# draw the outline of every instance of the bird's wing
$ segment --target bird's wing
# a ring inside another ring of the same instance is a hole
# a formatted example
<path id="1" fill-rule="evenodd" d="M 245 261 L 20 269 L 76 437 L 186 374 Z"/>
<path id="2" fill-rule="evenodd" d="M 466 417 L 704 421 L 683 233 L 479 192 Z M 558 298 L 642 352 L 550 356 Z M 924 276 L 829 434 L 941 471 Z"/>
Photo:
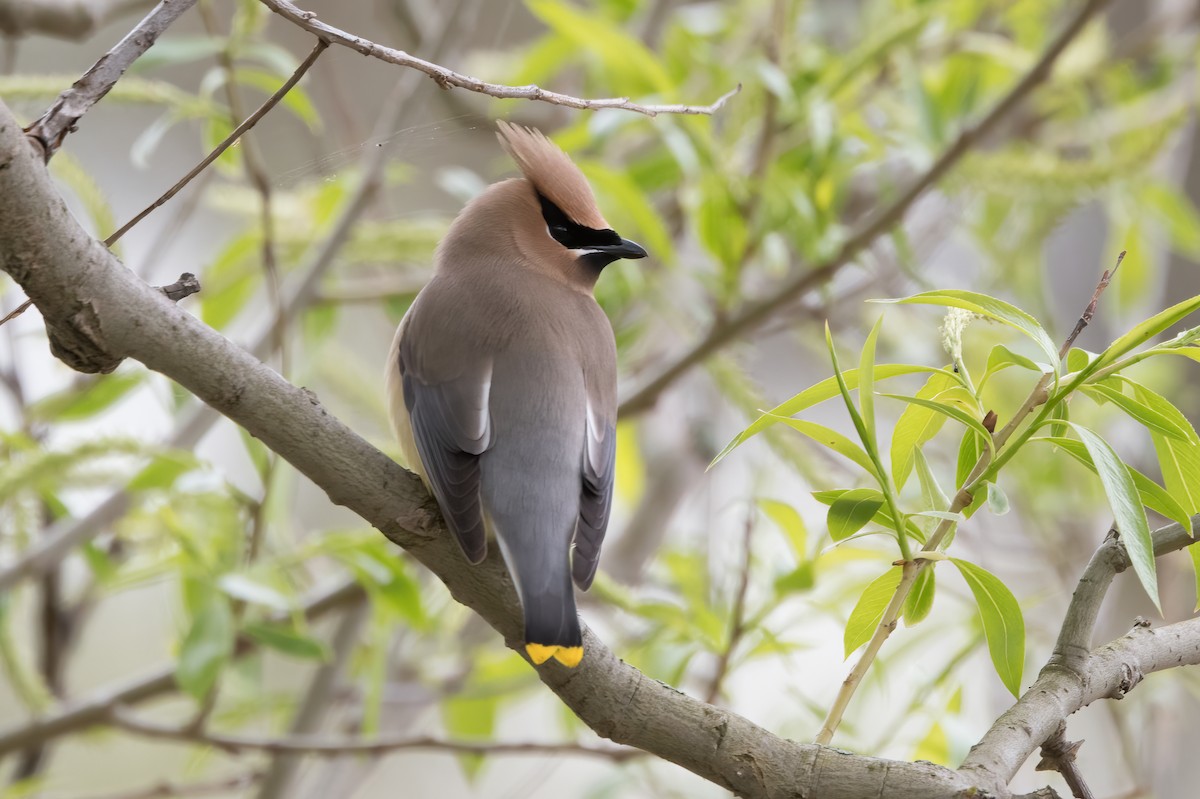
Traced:
<path id="1" fill-rule="evenodd" d="M 419 317 L 413 317 L 400 343 L 398 367 L 402 378 L 404 399 L 417 449 L 429 483 L 448 525 L 471 563 L 480 563 L 486 555 L 487 544 L 479 493 L 480 477 L 479 457 L 492 444 L 492 426 L 488 407 L 492 370 L 491 360 L 481 356 L 469 342 L 445 336 L 424 338 Z M 446 364 L 453 364 L 454 374 L 444 374 Z M 435 353 L 427 350 L 431 346 L 439 350 Z"/>
<path id="2" fill-rule="evenodd" d="M 593 580 L 598 564 L 601 546 L 608 525 L 613 495 L 616 449 L 616 404 L 615 375 L 589 385 L 586 418 L 586 431 L 581 469 L 582 477 L 579 520 L 575 538 L 572 565 L 573 579 L 581 590 L 588 590 Z"/>

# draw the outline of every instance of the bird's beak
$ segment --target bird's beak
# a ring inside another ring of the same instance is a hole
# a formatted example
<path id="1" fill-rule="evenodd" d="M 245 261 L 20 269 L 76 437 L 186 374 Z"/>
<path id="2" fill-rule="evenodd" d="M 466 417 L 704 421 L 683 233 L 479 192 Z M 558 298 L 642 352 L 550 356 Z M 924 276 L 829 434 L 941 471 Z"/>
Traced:
<path id="1" fill-rule="evenodd" d="M 619 243 L 615 244 L 598 246 L 594 245 L 589 245 L 589 249 L 608 254 L 614 258 L 635 259 L 639 259 L 647 257 L 648 253 L 642 246 L 633 241 L 622 238 Z"/>

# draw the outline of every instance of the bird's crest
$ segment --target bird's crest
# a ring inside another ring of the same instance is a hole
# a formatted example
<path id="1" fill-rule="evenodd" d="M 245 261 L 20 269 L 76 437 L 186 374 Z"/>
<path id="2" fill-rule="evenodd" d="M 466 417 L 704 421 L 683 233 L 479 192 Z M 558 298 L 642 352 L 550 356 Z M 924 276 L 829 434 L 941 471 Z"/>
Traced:
<path id="1" fill-rule="evenodd" d="M 539 193 L 555 204 L 574 222 L 597 231 L 611 228 L 599 211 L 591 188 L 581 171 L 560 148 L 539 131 L 499 120 L 498 138 L 505 150 L 510 154 L 525 177 Z"/>

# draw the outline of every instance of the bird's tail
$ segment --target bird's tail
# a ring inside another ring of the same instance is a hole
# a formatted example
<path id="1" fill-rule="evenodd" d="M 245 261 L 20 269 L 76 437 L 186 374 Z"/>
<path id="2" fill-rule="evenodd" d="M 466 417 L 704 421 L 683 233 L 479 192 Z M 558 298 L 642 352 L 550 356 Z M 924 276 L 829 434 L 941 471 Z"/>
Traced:
<path id="1" fill-rule="evenodd" d="M 540 665 L 552 657 L 563 665 L 573 668 L 581 662 L 583 655 L 581 630 L 575 604 L 573 587 L 568 573 L 566 579 L 532 595 L 522 597 L 524 613 L 526 651 L 533 662 Z"/>

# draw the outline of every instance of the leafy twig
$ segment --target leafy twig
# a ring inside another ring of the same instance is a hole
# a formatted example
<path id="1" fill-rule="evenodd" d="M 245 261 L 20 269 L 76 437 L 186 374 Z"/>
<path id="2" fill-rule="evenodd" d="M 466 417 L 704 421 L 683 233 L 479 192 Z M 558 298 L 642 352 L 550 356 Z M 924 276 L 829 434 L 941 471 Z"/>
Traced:
<path id="1" fill-rule="evenodd" d="M 27 135 L 39 143 L 45 160 L 49 160 L 61 145 L 66 135 L 74 130 L 77 122 L 90 108 L 107 94 L 133 62 L 151 47 L 162 33 L 181 15 L 195 4 L 196 0 L 162 0 L 133 30 L 97 61 L 71 88 L 64 91 L 41 117 L 25 130 Z"/>
<path id="2" fill-rule="evenodd" d="M 315 12 L 303 10 L 286 0 L 260 0 L 263 4 L 282 17 L 326 42 L 340 45 L 385 62 L 416 70 L 429 76 L 443 89 L 458 88 L 502 99 L 523 99 L 588 110 L 611 109 L 627 110 L 653 117 L 659 114 L 712 115 L 722 108 L 741 88 L 740 84 L 709 105 L 661 104 L 653 105 L 633 103 L 627 97 L 617 98 L 585 99 L 543 89 L 535 85 L 513 86 L 491 83 L 460 73 L 393 48 L 387 47 L 321 22 Z"/>
<path id="3" fill-rule="evenodd" d="M 930 560 L 904 561 L 901 578 L 866 648 L 841 686 L 816 738 L 816 743 L 829 744 L 854 694 L 884 643 L 896 626 L 909 593 L 922 569 L 929 567 Z M 993 436 L 992 447 L 981 455 L 947 510 L 954 515 L 971 505 L 974 498 L 972 489 L 996 463 L 990 453 L 1000 451 L 1023 422 L 1047 400 L 1049 385 L 1054 373 L 1050 371 L 1040 378 L 1023 404 L 1001 431 Z M 1066 337 L 1059 356 L 1064 357 L 1080 331 L 1090 322 L 1099 299 L 1124 257 L 1123 251 L 1112 270 L 1105 270 L 1088 305 L 1072 332 Z M 946 519 L 940 522 L 924 546 L 925 551 L 937 551 L 956 522 Z"/>
<path id="4" fill-rule="evenodd" d="M 872 216 L 842 246 L 831 258 L 787 282 L 766 298 L 748 303 L 738 312 L 718 319 L 704 337 L 621 404 L 620 413 L 627 416 L 650 410 L 660 394 L 694 366 L 737 339 L 756 330 L 772 317 L 809 291 L 827 282 L 877 239 L 900 222 L 917 200 L 944 177 L 978 144 L 982 141 L 1040 84 L 1048 77 L 1059 57 L 1090 20 L 1110 0 L 1087 0 L 1034 65 L 1008 93 L 977 124 L 965 128 L 954 141 L 922 175 L 915 180 L 901 196 Z"/>

